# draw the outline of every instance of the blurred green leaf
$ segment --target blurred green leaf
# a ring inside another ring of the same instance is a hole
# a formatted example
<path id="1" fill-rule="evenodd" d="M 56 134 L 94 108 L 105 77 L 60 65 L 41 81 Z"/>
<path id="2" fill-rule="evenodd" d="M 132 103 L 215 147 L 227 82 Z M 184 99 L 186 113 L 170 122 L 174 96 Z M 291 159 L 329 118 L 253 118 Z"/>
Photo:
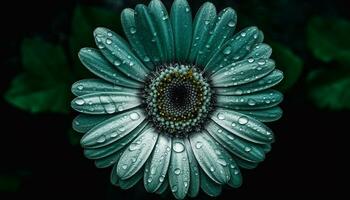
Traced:
<path id="1" fill-rule="evenodd" d="M 35 113 L 40 112 L 48 112 L 67 113 L 69 109 L 69 85 L 71 81 L 68 66 L 64 52 L 61 46 L 51 44 L 39 39 L 25 39 L 22 43 L 21 53 L 22 55 L 22 65 L 24 69 L 24 72 L 20 74 L 13 80 L 9 89 L 5 94 L 5 98 L 8 102 L 21 109 Z"/>
<path id="2" fill-rule="evenodd" d="M 299 78 L 301 74 L 303 67 L 303 62 L 301 58 L 294 53 L 293 54 L 292 50 L 285 46 L 279 43 L 273 42 L 271 44 L 273 50 L 273 54 L 272 57 L 275 61 L 278 69 L 282 70 L 284 74 L 284 78 L 282 82 L 278 85 L 278 88 L 283 91 L 285 91 L 292 87 L 297 81 Z"/>
<path id="3" fill-rule="evenodd" d="M 350 108 L 350 71 L 346 71 L 341 69 L 337 70 L 327 70 L 321 69 L 323 70 L 317 70 L 310 73 L 308 77 L 309 87 L 309 93 L 310 97 L 314 104 L 320 108 L 328 108 L 333 110 L 348 109 Z"/>
<path id="4" fill-rule="evenodd" d="M 105 27 L 112 30 L 117 30 L 119 22 L 119 18 L 118 12 L 113 11 L 101 8 L 85 6 L 77 6 L 75 10 L 73 15 L 70 41 L 70 47 L 73 58 L 73 63 L 75 67 L 75 71 L 79 78 L 85 78 L 91 76 L 87 69 L 81 64 L 78 58 L 78 53 L 81 48 L 86 47 L 95 47 L 94 39 L 93 34 L 94 29 L 98 27 Z"/>
<path id="5" fill-rule="evenodd" d="M 19 176 L 11 175 L 0 175 L 0 192 L 14 192 L 18 191 L 19 187 L 20 187 L 21 181 Z"/>
<path id="6" fill-rule="evenodd" d="M 310 21 L 307 28 L 307 35 L 308 45 L 315 57 L 325 62 L 329 62 L 334 60 L 342 63 L 346 63 L 350 64 L 350 42 L 349 38 L 350 30 L 350 22 L 342 19 L 336 18 L 313 17 Z"/>

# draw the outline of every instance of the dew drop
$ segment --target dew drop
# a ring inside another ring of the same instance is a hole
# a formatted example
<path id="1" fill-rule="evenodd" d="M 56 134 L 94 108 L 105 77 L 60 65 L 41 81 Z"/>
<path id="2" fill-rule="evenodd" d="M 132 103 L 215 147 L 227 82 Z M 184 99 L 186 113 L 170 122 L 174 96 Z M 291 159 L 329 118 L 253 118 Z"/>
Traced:
<path id="1" fill-rule="evenodd" d="M 248 99 L 248 105 L 252 106 L 256 105 L 256 104 L 255 100 L 251 99 Z"/>
<path id="2" fill-rule="evenodd" d="M 251 151 L 251 147 L 246 146 L 244 149 L 246 152 L 250 152 Z"/>
<path id="3" fill-rule="evenodd" d="M 211 166 L 210 169 L 211 172 L 214 172 L 215 170 L 215 168 Z"/>
<path id="4" fill-rule="evenodd" d="M 131 27 L 130 29 L 130 33 L 133 34 L 137 33 L 136 32 L 136 28 L 135 27 Z"/>
<path id="5" fill-rule="evenodd" d="M 108 31 L 107 36 L 111 37 L 113 35 L 111 34 L 113 33 L 109 32 Z"/>
<path id="6" fill-rule="evenodd" d="M 123 132 L 127 129 L 123 126 L 120 126 L 118 129 L 119 132 Z"/>
<path id="7" fill-rule="evenodd" d="M 218 129 L 217 131 L 218 133 L 222 133 L 223 132 L 222 129 Z"/>
<path id="8" fill-rule="evenodd" d="M 86 102 L 82 99 L 78 99 L 74 102 L 78 105 L 84 105 L 85 103 Z"/>
<path id="9" fill-rule="evenodd" d="M 159 178 L 159 182 L 163 182 L 164 180 L 164 176 L 160 176 Z"/>
<path id="10" fill-rule="evenodd" d="M 242 32 L 240 35 L 243 37 L 245 37 L 246 36 L 246 32 Z"/>
<path id="11" fill-rule="evenodd" d="M 235 27 L 236 23 L 234 21 L 230 21 L 228 24 L 229 27 Z"/>
<path id="12" fill-rule="evenodd" d="M 79 90 L 83 90 L 84 88 L 84 86 L 82 85 L 78 85 L 77 88 Z"/>
<path id="13" fill-rule="evenodd" d="M 119 105 L 117 109 L 119 112 L 124 110 L 124 107 L 121 105 Z"/>
<path id="14" fill-rule="evenodd" d="M 149 62 L 150 60 L 151 59 L 147 56 L 146 55 L 143 59 L 144 62 Z"/>
<path id="15" fill-rule="evenodd" d="M 244 125 L 248 123 L 248 118 L 243 116 L 239 118 L 238 121 L 239 124 Z"/>
<path id="16" fill-rule="evenodd" d="M 164 15 L 162 18 L 162 20 L 164 20 L 168 19 L 168 15 Z"/>
<path id="17" fill-rule="evenodd" d="M 148 183 L 151 183 L 152 181 L 152 177 L 149 177 L 147 180 Z"/>
<path id="18" fill-rule="evenodd" d="M 116 60 L 112 63 L 116 66 L 120 66 L 121 65 L 121 61 L 120 60 Z"/>
<path id="19" fill-rule="evenodd" d="M 226 56 L 227 55 L 231 54 L 231 47 L 226 47 L 223 52 Z"/>
<path id="20" fill-rule="evenodd" d="M 137 113 L 136 112 L 132 113 L 129 115 L 131 120 L 135 120 L 134 121 L 139 119 L 140 117 L 141 116 Z"/>
<path id="21" fill-rule="evenodd" d="M 98 138 L 96 142 L 98 143 L 102 143 L 106 141 L 106 137 L 104 136 L 102 136 Z"/>
<path id="22" fill-rule="evenodd" d="M 201 142 L 197 142 L 196 145 L 195 145 L 197 149 L 200 149 L 203 145 L 203 143 Z"/>
<path id="23" fill-rule="evenodd" d="M 190 12 L 190 8 L 186 7 L 185 11 L 186 9 L 186 12 Z"/>
<path id="24" fill-rule="evenodd" d="M 110 135 L 110 137 L 114 138 L 114 137 L 118 136 L 118 132 L 114 131 L 116 132 L 112 132 Z"/>
<path id="25" fill-rule="evenodd" d="M 126 170 L 128 166 L 125 164 L 120 167 L 125 170 L 125 168 Z"/>
<path id="26" fill-rule="evenodd" d="M 207 25 L 211 22 L 209 20 L 205 20 L 205 25 Z"/>
<path id="27" fill-rule="evenodd" d="M 234 170 L 234 174 L 236 175 L 240 173 L 239 172 L 238 170 Z"/>
<path id="28" fill-rule="evenodd" d="M 178 189 L 177 185 L 173 185 L 175 186 L 172 186 L 171 190 L 172 192 L 176 192 Z"/>
<path id="29" fill-rule="evenodd" d="M 230 125 L 233 127 L 236 127 L 237 124 L 234 122 Z"/>
<path id="30" fill-rule="evenodd" d="M 267 62 L 263 59 L 260 59 L 260 61 L 259 59 L 257 63 L 260 65 L 263 65 Z"/>
<path id="31" fill-rule="evenodd" d="M 254 59 L 253 58 L 249 58 L 248 61 L 249 63 L 253 63 L 254 61 Z"/>
<path id="32" fill-rule="evenodd" d="M 227 162 L 226 161 L 222 159 L 218 159 L 217 162 L 223 166 L 226 166 L 227 164 Z"/>
<path id="33" fill-rule="evenodd" d="M 135 143 L 131 143 L 129 147 L 129 150 L 132 151 L 136 150 L 140 148 L 140 145 Z"/>
<path id="34" fill-rule="evenodd" d="M 185 151 L 184 150 L 184 145 L 178 142 L 176 142 L 173 146 L 173 150 L 178 153 Z"/>
<path id="35" fill-rule="evenodd" d="M 219 118 L 217 119 L 224 120 L 225 119 L 225 115 L 224 114 L 220 112 L 221 113 L 218 113 L 217 117 Z"/>
<path id="36" fill-rule="evenodd" d="M 112 45 L 112 40 L 108 38 L 106 40 L 106 44 L 110 45 L 111 43 Z"/>
<path id="37" fill-rule="evenodd" d="M 178 175 L 182 172 L 181 171 L 179 168 L 176 168 L 174 171 L 175 174 Z"/>

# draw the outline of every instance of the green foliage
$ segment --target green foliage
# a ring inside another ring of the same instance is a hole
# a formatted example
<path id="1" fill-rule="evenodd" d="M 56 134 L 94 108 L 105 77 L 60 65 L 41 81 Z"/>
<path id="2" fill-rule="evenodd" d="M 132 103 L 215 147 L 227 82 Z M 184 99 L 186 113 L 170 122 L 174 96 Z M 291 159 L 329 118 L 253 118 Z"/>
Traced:
<path id="1" fill-rule="evenodd" d="M 292 50 L 285 46 L 279 43 L 271 43 L 272 49 L 273 49 L 273 53 L 272 57 L 275 61 L 278 69 L 282 70 L 284 74 L 284 78 L 282 82 L 278 85 L 278 88 L 283 91 L 285 91 L 289 89 L 296 83 L 300 76 L 303 68 L 303 63 L 302 59 L 295 54 Z"/>
<path id="2" fill-rule="evenodd" d="M 69 86 L 71 78 L 66 58 L 63 50 L 61 46 L 50 44 L 40 39 L 25 39 L 22 44 L 22 63 L 24 71 L 13 80 L 9 89 L 5 94 L 5 98 L 8 102 L 21 109 L 35 113 L 40 112 L 50 112 L 67 113 L 69 109 Z"/>
<path id="3" fill-rule="evenodd" d="M 119 16 L 117 13 L 110 10 L 100 8 L 83 6 L 77 6 L 75 10 L 74 10 L 71 28 L 71 35 L 69 39 L 71 54 L 73 57 L 73 63 L 75 67 L 78 78 L 85 78 L 91 76 L 87 69 L 81 64 L 77 56 L 80 49 L 84 47 L 94 47 L 95 45 L 93 34 L 94 29 L 98 27 L 107 27 L 110 29 L 115 31 L 120 23 Z"/>
<path id="4" fill-rule="evenodd" d="M 350 28 L 350 22 L 342 19 L 336 18 L 313 17 L 308 24 L 307 31 L 308 45 L 315 57 L 320 60 L 325 62 L 336 61 L 343 63 L 350 63 L 350 42 L 349 38 Z"/>
<path id="5" fill-rule="evenodd" d="M 350 40 L 348 39 L 350 31 L 350 22 L 343 19 L 316 17 L 310 20 L 307 31 L 308 41 L 308 45 L 315 57 L 321 61 L 325 62 L 326 68 L 313 71 L 308 75 L 309 96 L 316 106 L 323 108 L 328 108 L 333 110 L 348 109 L 350 108 L 350 67 L 349 69 L 350 61 Z M 338 64 L 331 67 L 326 65 L 332 61 Z"/>

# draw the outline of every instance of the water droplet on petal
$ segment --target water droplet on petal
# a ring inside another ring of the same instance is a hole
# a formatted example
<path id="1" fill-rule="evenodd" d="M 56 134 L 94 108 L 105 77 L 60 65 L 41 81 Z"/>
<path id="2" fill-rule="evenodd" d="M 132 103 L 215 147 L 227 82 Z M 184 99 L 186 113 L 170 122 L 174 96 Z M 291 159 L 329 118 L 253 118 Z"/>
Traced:
<path id="1" fill-rule="evenodd" d="M 149 177 L 147 180 L 148 183 L 151 183 L 152 181 L 152 177 Z"/>
<path id="2" fill-rule="evenodd" d="M 254 59 L 253 58 L 249 58 L 248 61 L 249 63 L 253 63 L 254 61 Z"/>
<path id="3" fill-rule="evenodd" d="M 136 32 L 136 28 L 135 27 L 131 27 L 130 29 L 130 33 L 133 34 L 137 33 Z"/>
<path id="4" fill-rule="evenodd" d="M 250 152 L 251 151 L 251 147 L 246 146 L 244 149 L 246 152 Z"/>
<path id="5" fill-rule="evenodd" d="M 238 121 L 239 124 L 244 125 L 248 123 L 248 118 L 243 116 L 239 118 Z"/>
<path id="6" fill-rule="evenodd" d="M 173 146 L 173 150 L 178 153 L 185 151 L 184 150 L 184 145 L 178 142 L 176 142 Z"/>
<path id="7" fill-rule="evenodd" d="M 218 159 L 217 162 L 223 166 L 226 166 L 227 164 L 227 162 L 226 161 L 222 159 Z"/>
<path id="8" fill-rule="evenodd" d="M 113 35 L 111 34 L 113 33 L 109 32 L 108 31 L 107 36 L 111 37 Z"/>
<path id="9" fill-rule="evenodd" d="M 182 172 L 181 171 L 179 168 L 176 168 L 174 171 L 175 174 L 178 175 Z"/>
<path id="10" fill-rule="evenodd" d="M 102 143 L 106 141 L 106 137 L 104 136 L 102 136 L 98 138 L 96 142 L 98 143 Z"/>
<path id="11" fill-rule="evenodd" d="M 190 12 L 190 8 L 186 7 L 186 12 Z"/>
<path id="12" fill-rule="evenodd" d="M 110 45 L 111 43 L 112 45 L 112 40 L 108 38 L 106 40 L 106 44 Z"/>
<path id="13" fill-rule="evenodd" d="M 175 185 L 173 186 L 172 186 L 171 190 L 172 192 L 176 192 L 178 189 L 179 188 Z"/>
<path id="14" fill-rule="evenodd" d="M 129 115 L 131 120 L 135 120 L 134 121 L 139 119 L 140 117 L 141 116 L 137 113 L 136 112 L 132 113 Z"/>
<path id="15" fill-rule="evenodd" d="M 215 168 L 211 166 L 210 169 L 211 172 L 214 172 L 215 170 Z"/>
<path id="16" fill-rule="evenodd" d="M 126 170 L 128 166 L 125 164 L 120 167 L 125 170 L 125 168 Z"/>
<path id="17" fill-rule="evenodd" d="M 228 24 L 229 27 L 235 27 L 236 24 L 235 21 L 230 21 Z"/>
<path id="18" fill-rule="evenodd" d="M 223 120 L 225 119 L 225 115 L 224 114 L 220 112 L 220 113 L 217 114 L 218 119 Z"/>
<path id="19" fill-rule="evenodd" d="M 75 103 L 78 105 L 84 105 L 85 103 L 86 102 L 82 99 L 78 99 L 74 101 L 76 102 Z"/>
<path id="20" fill-rule="evenodd" d="M 245 37 L 246 36 L 246 32 L 242 32 L 240 35 L 243 37 Z"/>
<path id="21" fill-rule="evenodd" d="M 151 59 L 147 56 L 146 55 L 143 59 L 144 62 L 149 62 L 150 60 Z"/>
<path id="22" fill-rule="evenodd" d="M 77 88 L 79 90 L 83 90 L 84 88 L 84 86 L 82 85 L 78 85 Z"/>
<path id="23" fill-rule="evenodd" d="M 203 145 L 203 143 L 201 142 L 197 142 L 196 145 L 195 145 L 197 149 L 200 149 Z"/>
<path id="24" fill-rule="evenodd" d="M 263 59 L 260 59 L 260 61 L 259 59 L 257 63 L 260 65 L 263 65 L 267 62 Z"/>
<path id="25" fill-rule="evenodd" d="M 120 60 L 116 60 L 112 63 L 116 66 L 120 66 L 121 65 L 121 61 Z"/>
<path id="26" fill-rule="evenodd" d="M 252 106 L 256 105 L 256 104 L 255 100 L 251 99 L 248 99 L 248 105 Z"/>
<path id="27" fill-rule="evenodd" d="M 231 54 L 231 47 L 226 47 L 223 52 L 226 56 L 227 55 Z"/>
<path id="28" fill-rule="evenodd" d="M 164 177 L 163 175 L 159 177 L 159 182 L 163 182 L 165 178 Z"/>

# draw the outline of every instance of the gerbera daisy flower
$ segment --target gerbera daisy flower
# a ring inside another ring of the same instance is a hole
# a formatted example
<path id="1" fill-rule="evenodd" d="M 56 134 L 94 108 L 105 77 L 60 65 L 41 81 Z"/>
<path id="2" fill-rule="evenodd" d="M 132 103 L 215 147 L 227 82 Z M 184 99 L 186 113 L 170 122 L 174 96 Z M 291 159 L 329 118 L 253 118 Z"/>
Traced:
<path id="1" fill-rule="evenodd" d="M 282 94 L 271 88 L 282 80 L 283 76 L 282 72 L 276 69 L 274 61 L 269 58 L 272 52 L 270 47 L 263 43 L 263 34 L 257 27 L 248 27 L 235 34 L 236 14 L 232 8 L 227 8 L 217 14 L 215 6 L 210 3 L 203 4 L 192 21 L 191 9 L 186 0 L 175 0 L 169 14 L 160 0 L 152 0 L 148 6 L 138 4 L 135 9 L 124 9 L 121 15 L 122 24 L 128 42 L 112 31 L 105 28 L 98 28 L 93 32 L 98 49 L 84 48 L 80 50 L 79 55 L 81 62 L 100 79 L 87 79 L 76 82 L 72 87 L 72 91 L 77 97 L 72 102 L 71 107 L 82 113 L 74 119 L 73 126 L 76 131 L 85 133 L 80 142 L 87 158 L 94 159 L 98 168 L 112 167 L 111 183 L 125 189 L 130 188 L 143 179 L 146 191 L 154 193 L 162 193 L 169 188 L 177 199 L 184 199 L 187 195 L 194 198 L 198 193 L 200 188 L 209 195 L 216 196 L 220 194 L 222 186 L 226 184 L 232 187 L 240 187 L 242 180 L 240 168 L 254 169 L 264 158 L 274 140 L 272 131 L 263 123 L 280 119 L 282 112 L 278 105 L 282 100 Z"/>

